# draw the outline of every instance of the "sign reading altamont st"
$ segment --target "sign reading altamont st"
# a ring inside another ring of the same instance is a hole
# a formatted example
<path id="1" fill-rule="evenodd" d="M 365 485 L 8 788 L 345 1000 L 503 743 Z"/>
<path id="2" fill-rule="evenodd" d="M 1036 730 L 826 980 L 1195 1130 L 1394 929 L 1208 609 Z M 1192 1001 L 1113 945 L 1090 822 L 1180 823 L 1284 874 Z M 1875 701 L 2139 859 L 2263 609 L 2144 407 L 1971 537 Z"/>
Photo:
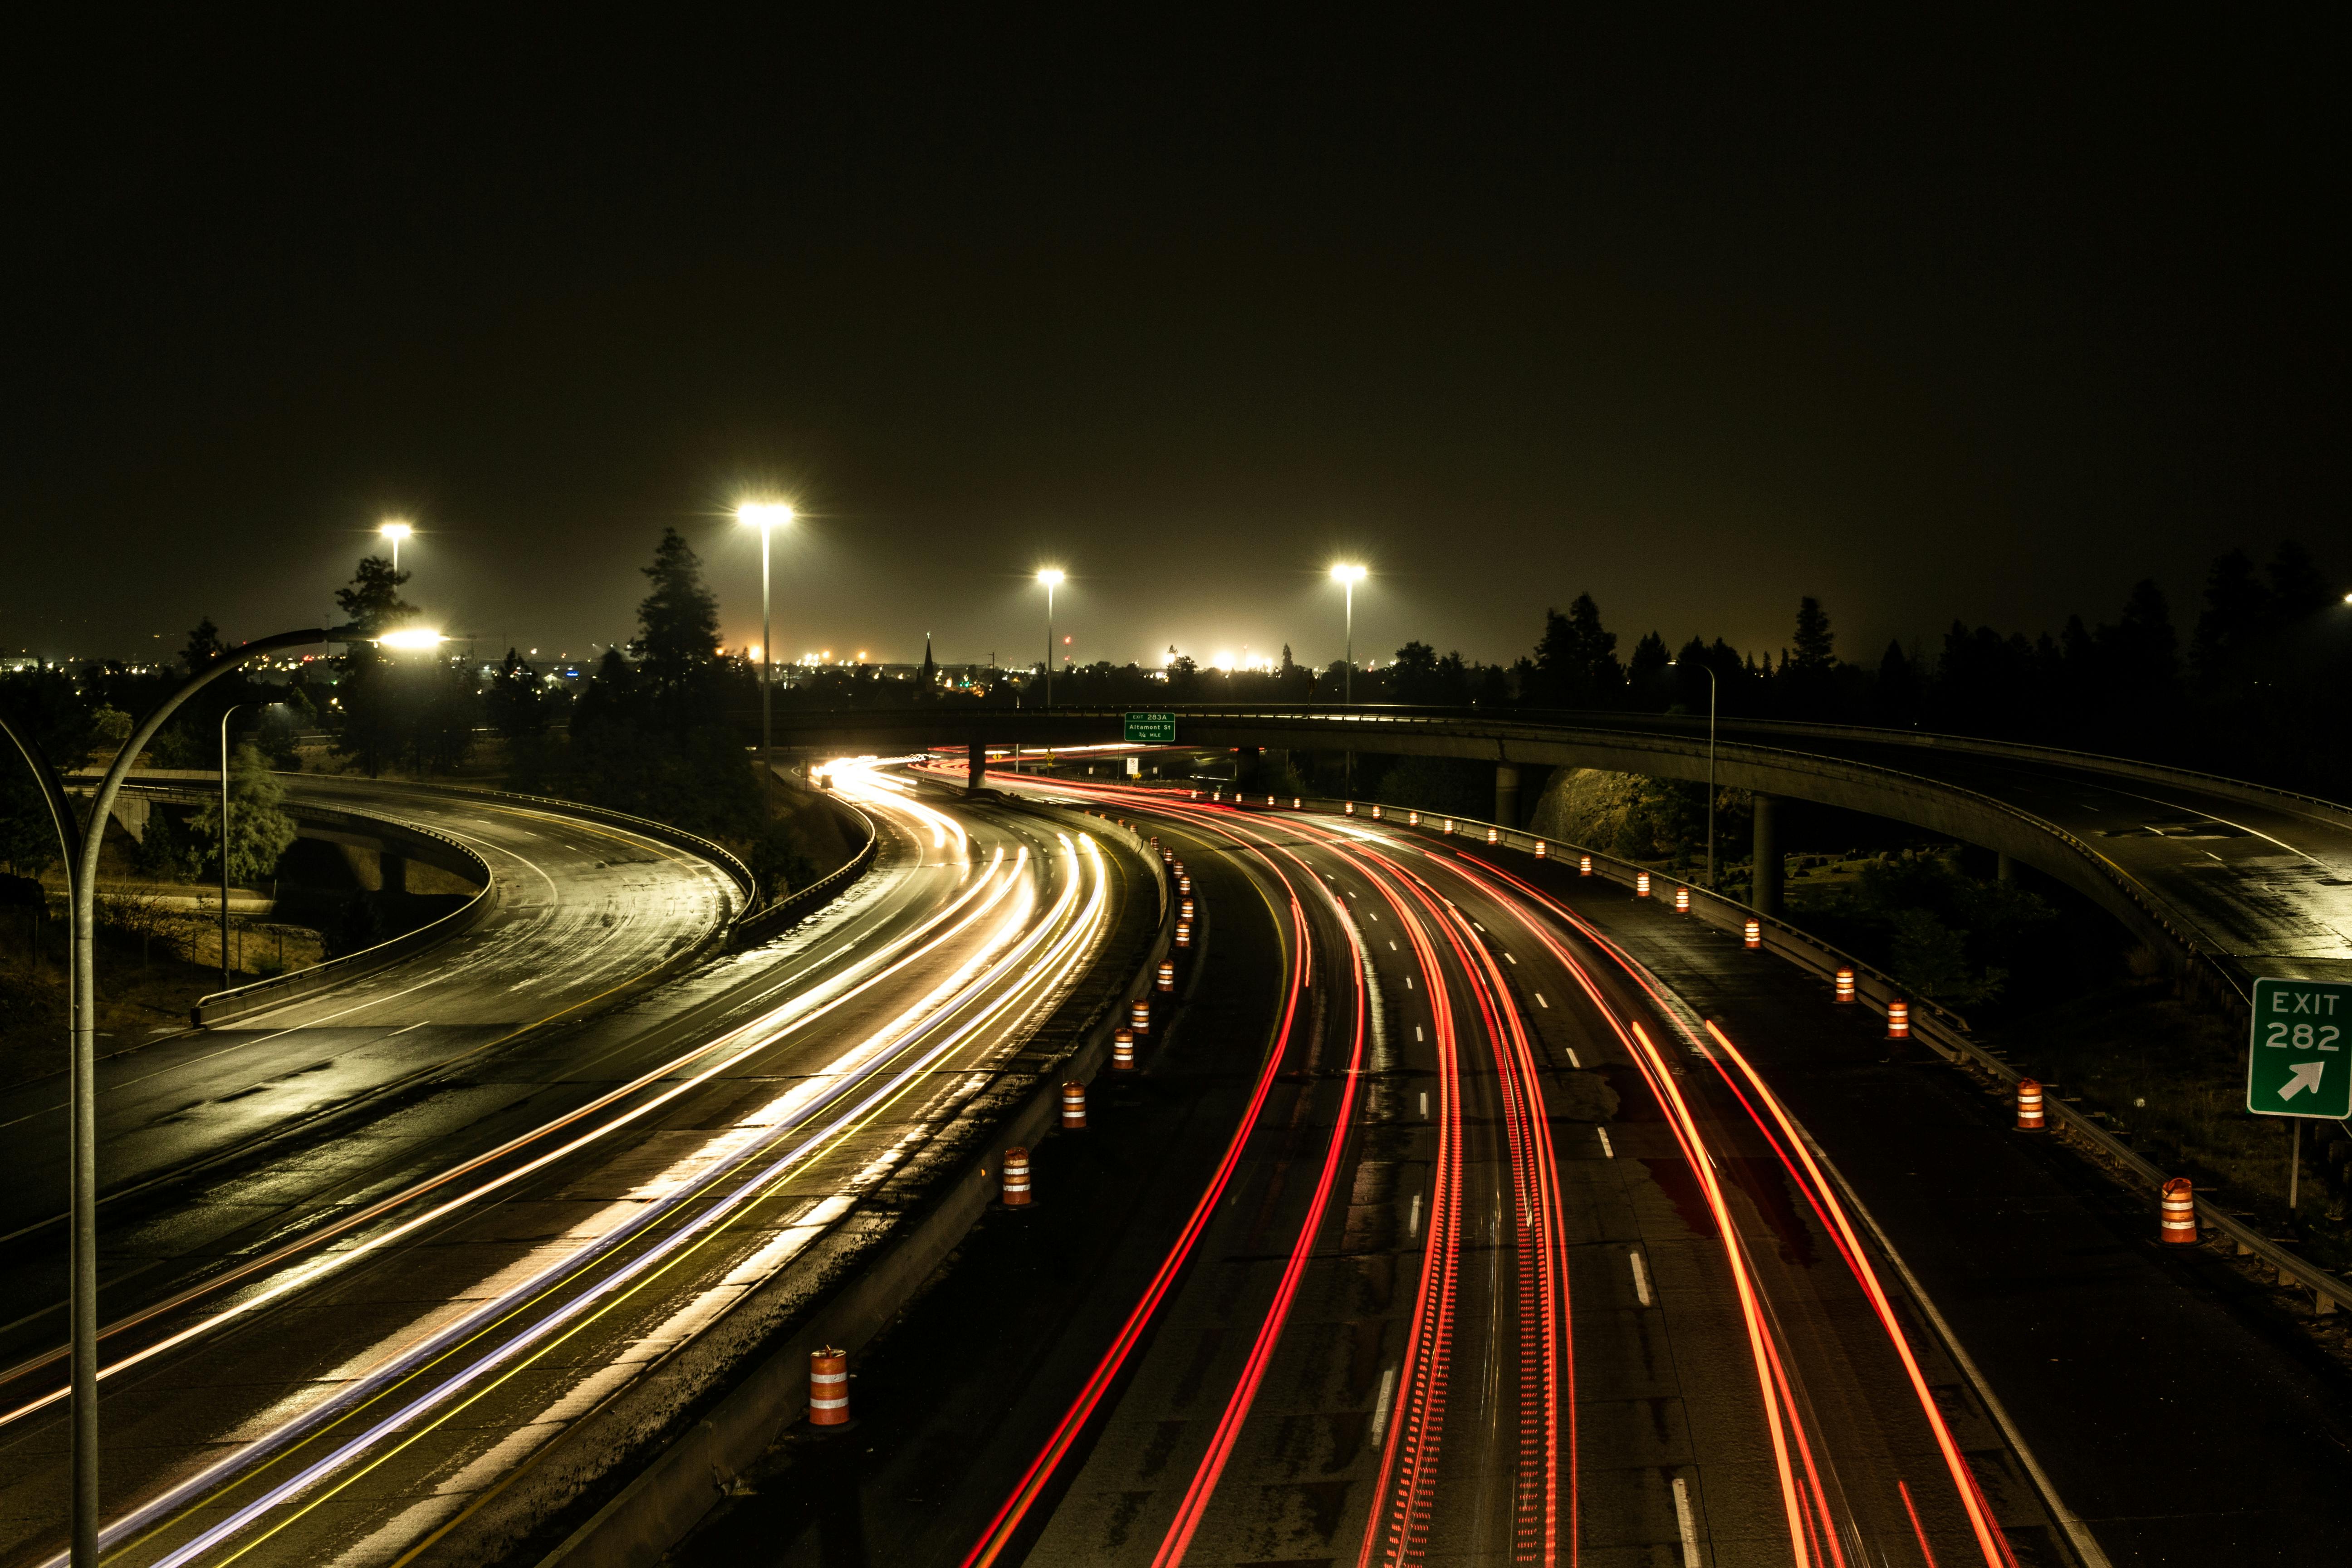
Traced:
<path id="1" fill-rule="evenodd" d="M 2247 1087 L 2247 1109 L 2257 1114 L 2342 1120 L 2352 1115 L 2352 1048 L 2347 1048 L 2347 1031 L 2352 1031 L 2352 984 L 2315 981 L 2261 978 L 2255 980 Z"/>
<path id="2" fill-rule="evenodd" d="M 1124 742 L 1129 744 L 1172 744 L 1175 740 L 1175 723 L 1173 714 L 1166 712 L 1129 712 L 1124 715 Z"/>

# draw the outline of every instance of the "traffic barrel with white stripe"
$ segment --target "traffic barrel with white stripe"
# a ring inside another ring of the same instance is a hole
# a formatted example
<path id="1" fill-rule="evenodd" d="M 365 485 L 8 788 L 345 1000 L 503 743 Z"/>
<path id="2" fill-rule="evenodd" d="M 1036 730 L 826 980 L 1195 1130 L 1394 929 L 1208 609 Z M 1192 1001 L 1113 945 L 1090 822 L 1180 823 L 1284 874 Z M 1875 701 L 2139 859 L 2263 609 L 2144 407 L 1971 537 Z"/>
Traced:
<path id="1" fill-rule="evenodd" d="M 1176 924 L 1173 943 L 1177 949 L 1190 949 L 1192 925 L 1189 920 L 1180 919 Z"/>
<path id="2" fill-rule="evenodd" d="M 2030 1078 L 2021 1078 L 2016 1086 L 2016 1125 L 2019 1130 L 2038 1131 L 2045 1128 L 2044 1092 L 2042 1084 Z"/>
<path id="3" fill-rule="evenodd" d="M 1031 1176 L 1028 1150 L 1015 1145 L 1004 1151 L 1001 1167 L 1000 1202 L 1007 1208 L 1026 1207 L 1032 1203 Z"/>
<path id="4" fill-rule="evenodd" d="M 1907 1039 L 1910 1035 L 1908 1006 L 1906 1000 L 1897 997 L 1889 1002 L 1886 1016 L 1887 1022 L 1886 1038 L 1895 1040 Z"/>
<path id="5" fill-rule="evenodd" d="M 1455 832 L 1455 825 L 1454 819 L 1448 818 L 1443 820 L 1443 833 L 1449 836 Z"/>
<path id="6" fill-rule="evenodd" d="M 1160 993 L 1172 992 L 1175 981 L 1174 966 L 1172 961 L 1164 961 L 1158 966 L 1156 987 Z"/>
<path id="7" fill-rule="evenodd" d="M 1408 826 L 1416 827 L 1420 826 L 1420 814 L 1416 811 L 1409 811 L 1408 817 Z"/>
<path id="8" fill-rule="evenodd" d="M 1138 1037 L 1148 1035 L 1150 1026 L 1150 1005 L 1148 998 L 1139 997 L 1131 1002 L 1129 1027 Z"/>
<path id="9" fill-rule="evenodd" d="M 1498 831 L 1496 827 L 1489 826 L 1486 833 L 1486 842 L 1491 846 L 1499 843 Z"/>
<path id="10" fill-rule="evenodd" d="M 1370 805 L 1370 816 L 1374 821 L 1382 820 L 1382 806 L 1377 804 Z"/>
<path id="11" fill-rule="evenodd" d="M 1853 1004 L 1856 999 L 1856 993 L 1854 973 L 1851 967 L 1842 966 L 1835 971 L 1834 984 L 1834 1001 L 1840 1004 Z"/>
<path id="12" fill-rule="evenodd" d="M 1651 896 L 1651 876 L 1647 870 L 1637 871 L 1635 892 L 1637 897 L 1645 898 Z"/>
<path id="13" fill-rule="evenodd" d="M 808 1424 L 813 1426 L 838 1426 L 849 1424 L 850 1415 L 846 1352 L 827 1346 L 810 1352 Z"/>
<path id="14" fill-rule="evenodd" d="M 2175 1177 L 2166 1182 L 2160 1192 L 2159 1241 L 2172 1245 L 2195 1245 L 2199 1240 L 2192 1184 L 2188 1177 Z"/>
<path id="15" fill-rule="evenodd" d="M 1580 855 L 1579 867 L 1580 876 L 1588 877 L 1593 875 L 1593 864 L 1591 855 L 1588 853 Z"/>
<path id="16" fill-rule="evenodd" d="M 1748 949 L 1760 949 L 1761 942 L 1760 920 L 1754 918 L 1749 918 L 1745 921 L 1744 931 L 1744 943 Z"/>
<path id="17" fill-rule="evenodd" d="M 1077 1081 L 1067 1081 L 1061 1087 L 1060 1126 L 1064 1131 L 1085 1130 L 1087 1126 L 1087 1097 L 1085 1086 Z"/>
<path id="18" fill-rule="evenodd" d="M 1192 889 L 1192 885 L 1188 875 L 1180 875 L 1177 879 L 1180 893 L 1190 893 Z"/>
<path id="19" fill-rule="evenodd" d="M 1189 921 L 1194 918 L 1194 900 L 1188 897 L 1181 900 L 1180 910 L 1180 919 Z"/>
<path id="20" fill-rule="evenodd" d="M 1534 858 L 1540 859 L 1548 858 L 1547 841 L 1539 838 L 1534 841 L 1533 849 Z"/>
<path id="21" fill-rule="evenodd" d="M 1136 1069 L 1135 1043 L 1136 1039 L 1135 1031 L 1127 1027 L 1120 1027 L 1114 1033 L 1110 1065 L 1115 1072 L 1130 1073 Z"/>
<path id="22" fill-rule="evenodd" d="M 1303 809 L 1303 800 L 1299 797 L 1294 797 L 1293 804 L 1293 809 Z"/>
<path id="23" fill-rule="evenodd" d="M 1687 886 L 1677 886 L 1675 896 L 1674 906 L 1677 913 L 1687 913 L 1691 908 L 1690 890 Z"/>

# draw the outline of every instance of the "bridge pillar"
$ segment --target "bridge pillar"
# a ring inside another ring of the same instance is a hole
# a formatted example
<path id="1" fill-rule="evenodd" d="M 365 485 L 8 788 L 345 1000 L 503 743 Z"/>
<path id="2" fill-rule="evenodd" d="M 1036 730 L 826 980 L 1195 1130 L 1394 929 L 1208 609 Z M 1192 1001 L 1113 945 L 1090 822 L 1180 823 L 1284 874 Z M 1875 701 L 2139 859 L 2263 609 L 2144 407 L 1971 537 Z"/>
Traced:
<path id="1" fill-rule="evenodd" d="M 1782 861 L 1778 847 L 1775 811 L 1777 801 L 1769 795 L 1759 792 L 1752 796 L 1753 815 L 1752 865 L 1750 903 L 1761 914 L 1778 916 L 1781 911 Z"/>
<path id="2" fill-rule="evenodd" d="M 967 787 L 969 792 L 978 792 L 985 786 L 986 748 L 985 742 L 976 740 L 969 742 L 967 761 Z"/>
<path id="3" fill-rule="evenodd" d="M 2005 852 L 1997 852 L 1996 879 L 2000 882 L 2011 882 L 2014 879 L 2014 864 L 2011 856 Z"/>
<path id="4" fill-rule="evenodd" d="M 1520 783 L 1519 770 L 1516 765 L 1499 762 L 1496 766 L 1494 821 L 1504 828 L 1516 828 L 1520 825 L 1518 813 Z"/>

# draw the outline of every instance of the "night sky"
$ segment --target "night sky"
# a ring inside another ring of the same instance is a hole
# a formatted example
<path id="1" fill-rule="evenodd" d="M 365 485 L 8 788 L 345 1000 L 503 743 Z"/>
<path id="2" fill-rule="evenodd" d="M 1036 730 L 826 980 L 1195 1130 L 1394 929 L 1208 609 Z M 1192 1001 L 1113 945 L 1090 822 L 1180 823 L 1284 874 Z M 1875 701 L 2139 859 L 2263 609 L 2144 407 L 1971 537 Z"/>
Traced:
<path id="1" fill-rule="evenodd" d="M 2133 578 L 2157 574 L 2186 624 L 2209 557 L 2297 535 L 2347 573 L 2342 40 L 2221 10 L 2066 18 L 1963 10 L 1941 34 L 1875 21 L 1710 15 L 1473 33 L 1337 7 L 1255 21 L 1074 27 L 1045 18 L 894 19 L 868 33 L 638 31 L 617 12 L 548 11 L 498 34 L 386 8 L 225 33 L 119 18 L 109 34 L 19 41 L 8 83 L 8 403 L 0 473 L 0 647 L 81 656 L 171 648 L 207 612 L 237 637 L 318 621 L 383 514 L 414 518 L 412 595 L 451 630 L 573 655 L 629 633 L 641 566 L 667 522 L 693 537 L 721 592 L 730 642 L 757 637 L 757 557 L 731 502 L 768 489 L 811 514 L 779 547 L 779 648 L 916 658 L 929 629 L 944 659 L 1034 659 L 1043 639 L 1036 565 L 1066 566 L 1062 622 L 1080 658 L 1339 650 L 1335 556 L 1364 559 L 1357 651 L 1382 658 L 1408 636 L 1506 660 L 1533 643 L 1544 607 L 1590 588 L 1612 628 L 1779 647 L 1801 593 L 1826 599 L 1852 658 L 1965 618 L 2030 631 L 2115 613 Z"/>

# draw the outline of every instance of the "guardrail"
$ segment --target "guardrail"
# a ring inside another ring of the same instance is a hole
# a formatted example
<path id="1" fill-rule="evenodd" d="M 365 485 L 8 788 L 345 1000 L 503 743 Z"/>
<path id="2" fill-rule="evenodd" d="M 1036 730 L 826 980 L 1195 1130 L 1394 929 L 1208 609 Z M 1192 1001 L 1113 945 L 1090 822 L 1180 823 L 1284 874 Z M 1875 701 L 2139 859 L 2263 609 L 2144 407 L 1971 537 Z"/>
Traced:
<path id="1" fill-rule="evenodd" d="M 1418 829 L 1405 820 L 1409 808 L 1383 807 L 1381 825 L 1446 837 L 1468 837 L 1468 847 L 1487 847 L 1493 831 L 1492 847 L 1528 850 L 1540 839 L 1548 860 L 1591 855 L 1595 875 L 1630 888 L 1644 871 L 1652 877 L 1652 896 L 1670 903 L 1676 888 L 1689 889 L 1692 913 L 1710 926 L 1743 935 L 1747 921 L 1757 921 L 1764 950 L 1832 982 L 1840 968 L 1853 971 L 1860 1001 L 1884 1016 L 1891 1000 L 1907 1001 L 1913 1035 L 1947 1060 L 2012 1086 L 2024 1075 L 1974 1040 L 1964 1017 L 1926 999 L 1913 999 L 1895 978 L 1788 923 L 1688 881 L 1571 843 L 1475 819 L 1423 812 Z M 2202 1195 L 2195 1199 L 2200 1223 L 2229 1239 L 2240 1256 L 2257 1258 L 2282 1283 L 2308 1290 L 2322 1313 L 2352 1307 L 2352 1283 L 2292 1253 Z M 2045 1098 L 2045 1113 L 2147 1183 L 2150 1201 L 2168 1174 L 2063 1100 Z M 1298 809 L 1346 815 L 1347 801 L 1304 798 Z M 1357 816 L 1370 820 L 1370 803 L 1355 803 Z M 1458 829 L 1450 836 L 1443 828 L 1448 820 Z"/>
<path id="2" fill-rule="evenodd" d="M 863 836 L 862 843 L 850 860 L 815 881 L 759 910 L 745 911 L 730 929 L 730 946 L 740 949 L 767 940 L 825 904 L 854 882 L 874 860 L 878 848 L 878 828 L 869 815 L 826 792 L 819 796 L 832 809 L 849 817 Z"/>

